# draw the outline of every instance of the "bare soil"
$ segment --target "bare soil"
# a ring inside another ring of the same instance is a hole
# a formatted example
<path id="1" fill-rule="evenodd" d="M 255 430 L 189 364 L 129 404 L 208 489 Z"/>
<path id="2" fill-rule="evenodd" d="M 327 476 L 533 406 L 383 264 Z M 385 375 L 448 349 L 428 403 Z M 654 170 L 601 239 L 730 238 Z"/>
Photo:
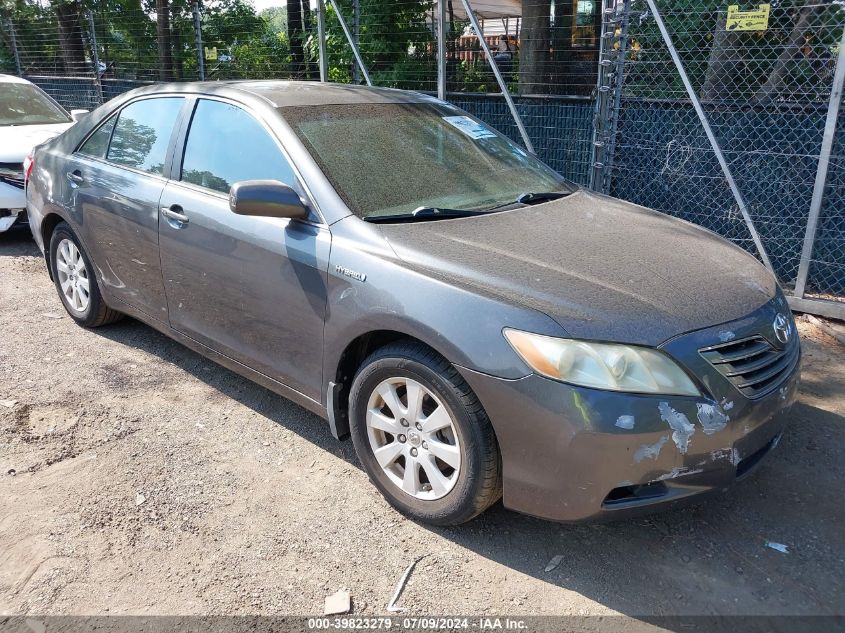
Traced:
<path id="1" fill-rule="evenodd" d="M 716 498 L 685 509 L 635 520 L 598 525 L 566 526 L 519 515 L 497 506 L 465 527 L 435 530 L 400 517 L 382 500 L 357 464 L 350 442 L 337 443 L 319 418 L 130 319 L 92 332 L 76 326 L 63 311 L 37 249 L 25 231 L 0 236 L 0 614 L 322 614 L 325 597 L 342 587 L 351 591 L 353 614 L 382 614 L 398 580 L 409 563 L 423 554 L 398 604 L 413 614 L 628 614 L 632 616 L 706 614 L 845 614 L 845 464 L 845 349 L 810 321 L 800 323 L 805 352 L 802 391 L 784 439 L 755 475 Z M 766 546 L 767 540 L 787 546 L 786 554 Z M 556 554 L 563 557 L 554 570 L 543 571 Z"/>

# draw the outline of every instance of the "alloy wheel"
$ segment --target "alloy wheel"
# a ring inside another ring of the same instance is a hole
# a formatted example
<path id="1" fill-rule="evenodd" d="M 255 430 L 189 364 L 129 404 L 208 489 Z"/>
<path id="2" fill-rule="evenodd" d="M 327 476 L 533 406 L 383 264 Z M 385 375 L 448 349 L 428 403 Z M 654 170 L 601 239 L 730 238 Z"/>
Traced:
<path id="1" fill-rule="evenodd" d="M 56 253 L 56 268 L 60 287 L 66 303 L 74 312 L 82 314 L 87 310 L 90 300 L 90 276 L 81 253 L 75 243 L 68 239 L 62 239 L 58 246 Z"/>
<path id="2" fill-rule="evenodd" d="M 456 484 L 461 469 L 461 451 L 454 421 L 446 407 L 427 387 L 411 378 L 395 377 L 383 381 L 375 387 L 369 398 L 366 416 L 367 435 L 374 457 L 391 482 L 406 493 L 420 500 L 436 500 L 448 494 Z"/>

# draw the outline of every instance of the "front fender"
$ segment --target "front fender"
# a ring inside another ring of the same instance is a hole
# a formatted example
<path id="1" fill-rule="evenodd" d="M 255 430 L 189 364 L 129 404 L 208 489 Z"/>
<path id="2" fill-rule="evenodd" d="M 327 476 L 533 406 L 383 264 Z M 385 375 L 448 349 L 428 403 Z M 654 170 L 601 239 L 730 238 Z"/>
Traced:
<path id="1" fill-rule="evenodd" d="M 483 373 L 503 378 L 521 378 L 532 372 L 512 349 L 501 332 L 505 326 L 553 336 L 566 336 L 564 328 L 543 313 L 465 288 L 410 268 L 397 258 L 385 243 L 383 248 L 362 248 L 359 239 L 346 239 L 335 224 L 333 228 L 332 250 L 329 267 L 327 317 L 325 326 L 324 384 L 334 379 L 341 357 L 348 344 L 361 335 L 380 330 L 391 330 L 417 339 L 428 345 L 452 363 Z M 353 217 L 350 222 L 362 222 Z"/>

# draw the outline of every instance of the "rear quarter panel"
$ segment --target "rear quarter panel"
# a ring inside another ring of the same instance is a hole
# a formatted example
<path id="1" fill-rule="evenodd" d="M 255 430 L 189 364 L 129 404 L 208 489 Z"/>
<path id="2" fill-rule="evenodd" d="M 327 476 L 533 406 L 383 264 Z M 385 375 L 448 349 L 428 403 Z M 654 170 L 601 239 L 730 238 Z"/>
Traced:
<path id="1" fill-rule="evenodd" d="M 45 241 L 43 231 L 43 221 L 49 215 L 54 213 L 73 226 L 77 222 L 68 215 L 64 202 L 68 182 L 62 176 L 63 156 L 60 149 L 62 138 L 61 136 L 37 147 L 33 151 L 34 165 L 26 187 L 27 210 L 32 234 L 41 251 L 45 253 L 49 245 Z"/>

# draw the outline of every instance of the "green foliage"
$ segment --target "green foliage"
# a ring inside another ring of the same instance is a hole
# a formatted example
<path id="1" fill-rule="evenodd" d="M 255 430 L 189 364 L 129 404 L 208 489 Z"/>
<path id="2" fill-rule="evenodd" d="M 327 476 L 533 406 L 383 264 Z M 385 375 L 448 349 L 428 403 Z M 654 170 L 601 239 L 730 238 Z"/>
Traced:
<path id="1" fill-rule="evenodd" d="M 287 7 L 271 7 L 266 9 L 265 9 L 260 13 L 260 17 L 267 23 L 267 29 L 274 33 L 287 33 Z"/>
<path id="2" fill-rule="evenodd" d="M 0 53 L 0 62 L 8 72 L 15 72 L 14 58 L 11 49 L 10 35 L 6 28 L 6 19 L 13 19 L 18 50 L 25 72 L 59 72 L 63 67 L 60 47 L 57 38 L 44 37 L 45 30 L 52 28 L 57 29 L 57 23 L 54 11 L 38 3 L 19 0 L 0 0 L 0 19 L 3 23 L 0 31 L 4 44 Z M 29 51 L 30 47 L 35 50 Z"/>
<path id="3" fill-rule="evenodd" d="M 101 62 L 109 67 L 108 75 L 135 78 L 157 78 L 158 74 L 157 70 L 158 52 L 156 42 L 156 29 L 154 20 L 148 7 L 143 7 L 140 0 L 109 0 L 107 4 L 98 3 L 94 13 L 99 57 Z M 148 68 L 149 72 L 143 72 Z"/>
<path id="4" fill-rule="evenodd" d="M 268 9 L 259 16 L 248 0 L 206 0 L 202 10 L 203 48 L 217 48 L 220 59 L 206 61 L 207 78 L 267 78 L 289 75 L 290 50 L 286 32 L 287 17 L 285 8 Z M 155 0 L 83 0 L 79 3 L 83 10 L 90 7 L 94 16 L 99 59 L 107 67 L 105 77 L 157 80 L 160 76 L 156 26 Z M 27 73 L 41 72 L 61 74 L 62 67 L 56 15 L 49 5 L 35 0 L 0 0 L 0 15 L 11 15 L 14 19 L 18 46 Z M 193 17 L 190 0 L 171 0 L 171 29 L 174 72 L 177 79 L 192 80 L 197 78 L 197 56 Z M 3 30 L 4 46 L 0 46 L 0 69 L 14 73 L 14 62 L 7 33 Z M 87 23 L 83 21 L 82 27 L 87 42 Z"/>
<path id="5" fill-rule="evenodd" d="M 409 89 L 433 89 L 436 80 L 435 41 L 429 22 L 433 2 L 426 0 L 404 0 L 387 7 L 383 0 L 360 0 L 360 30 L 359 47 L 372 80 L 376 85 Z M 354 56 L 331 5 L 327 6 L 327 47 L 329 62 L 329 76 L 333 81 L 351 82 Z M 348 26 L 352 30 L 352 0 L 340 0 L 338 3 Z M 316 32 L 306 40 L 307 55 L 314 60 L 318 57 Z"/>
<path id="6" fill-rule="evenodd" d="M 765 31 L 724 33 L 724 18 L 728 4 L 737 4 L 732 0 L 665 0 L 657 4 L 693 85 L 701 95 L 709 78 L 712 92 L 721 100 L 755 99 L 779 67 L 785 73 L 776 90 L 781 99 L 788 99 L 792 95 L 824 101 L 827 97 L 835 63 L 834 51 L 845 23 L 845 6 L 839 2 L 817 3 L 812 0 L 790 0 L 772 4 L 768 27 Z M 686 98 L 686 93 L 656 24 L 643 0 L 633 0 L 630 33 L 632 48 L 628 50 L 625 74 L 626 94 L 637 96 Z M 757 2 L 738 3 L 741 9 L 757 8 Z M 791 46 L 790 41 L 797 34 L 800 41 L 799 46 Z M 797 28 L 802 13 L 806 14 L 806 22 Z M 725 50 L 724 61 L 718 60 L 718 52 Z"/>
<path id="7" fill-rule="evenodd" d="M 222 79 L 239 78 L 269 79 L 287 75 L 289 71 L 290 59 L 290 48 L 286 33 L 274 33 L 266 31 L 243 41 L 238 41 L 229 48 L 232 58 L 230 62 L 222 63 L 217 66 L 213 77 Z"/>

